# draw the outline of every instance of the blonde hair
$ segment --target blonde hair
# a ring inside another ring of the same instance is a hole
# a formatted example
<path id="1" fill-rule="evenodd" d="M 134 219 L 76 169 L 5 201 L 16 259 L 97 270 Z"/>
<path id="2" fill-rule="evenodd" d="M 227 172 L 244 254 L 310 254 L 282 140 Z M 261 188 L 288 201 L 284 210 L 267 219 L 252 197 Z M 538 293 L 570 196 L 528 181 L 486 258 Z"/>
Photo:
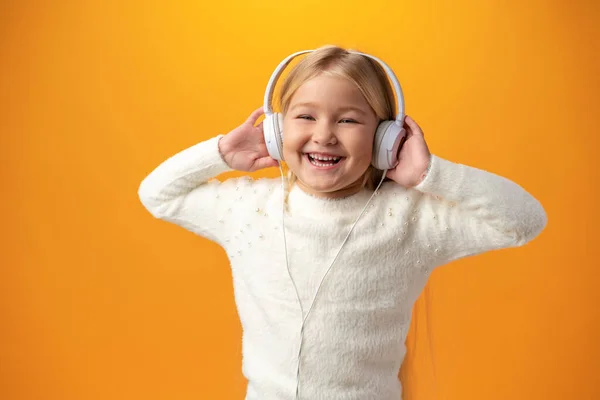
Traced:
<path id="1" fill-rule="evenodd" d="M 356 85 L 380 121 L 394 119 L 396 115 L 396 104 L 393 90 L 386 73 L 379 63 L 369 58 L 334 45 L 325 45 L 308 54 L 292 68 L 282 84 L 279 95 L 280 112 L 286 114 L 292 98 L 299 87 L 307 81 L 319 75 L 326 75 L 345 78 Z M 382 171 L 376 170 L 373 166 L 369 166 L 363 177 L 362 186 L 374 190 L 382 176 Z M 288 182 L 290 186 L 295 182 L 296 177 L 291 170 L 288 174 Z"/>

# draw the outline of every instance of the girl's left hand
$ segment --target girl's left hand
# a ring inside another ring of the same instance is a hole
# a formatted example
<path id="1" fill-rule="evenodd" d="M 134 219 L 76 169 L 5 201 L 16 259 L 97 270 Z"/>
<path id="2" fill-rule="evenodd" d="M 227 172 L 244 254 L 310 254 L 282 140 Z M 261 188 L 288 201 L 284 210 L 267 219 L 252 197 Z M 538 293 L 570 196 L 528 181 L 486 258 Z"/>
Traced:
<path id="1" fill-rule="evenodd" d="M 398 156 L 398 164 L 394 169 L 388 170 L 386 176 L 402 186 L 409 188 L 418 185 L 424 178 L 430 162 L 431 155 L 425 140 L 423 132 L 417 123 L 411 117 L 405 116 L 404 127 L 406 131 L 406 136 L 403 143 L 400 148 Z"/>

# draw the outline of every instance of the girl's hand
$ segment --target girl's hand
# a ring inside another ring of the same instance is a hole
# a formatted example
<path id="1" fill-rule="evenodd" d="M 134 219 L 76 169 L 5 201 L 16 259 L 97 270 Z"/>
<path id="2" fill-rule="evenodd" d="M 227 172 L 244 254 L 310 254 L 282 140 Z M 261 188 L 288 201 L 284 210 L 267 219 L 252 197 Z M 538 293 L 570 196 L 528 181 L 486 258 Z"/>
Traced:
<path id="1" fill-rule="evenodd" d="M 424 178 L 430 162 L 431 155 L 425 140 L 422 130 L 410 116 L 405 116 L 404 127 L 406 131 L 406 136 L 403 143 L 400 148 L 398 156 L 399 163 L 394 169 L 388 170 L 386 176 L 401 185 L 408 188 L 418 185 Z"/>
<path id="2" fill-rule="evenodd" d="M 251 172 L 265 168 L 278 166 L 278 161 L 269 156 L 264 139 L 262 121 L 259 125 L 254 126 L 257 120 L 263 113 L 262 107 L 253 112 L 244 123 L 227 134 L 219 142 L 219 150 L 224 160 L 230 168 L 241 171 Z"/>

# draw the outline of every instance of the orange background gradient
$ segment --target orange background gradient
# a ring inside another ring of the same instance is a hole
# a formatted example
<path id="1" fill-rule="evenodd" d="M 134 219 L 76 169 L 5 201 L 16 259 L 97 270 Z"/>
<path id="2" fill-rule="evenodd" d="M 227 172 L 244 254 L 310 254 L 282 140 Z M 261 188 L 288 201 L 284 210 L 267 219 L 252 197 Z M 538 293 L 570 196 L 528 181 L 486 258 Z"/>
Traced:
<path id="1" fill-rule="evenodd" d="M 0 3 L 0 145 L 2 160 L 2 243 L 0 259 L 0 397 L 4 400 L 156 400 L 243 399 L 246 382 L 241 374 L 241 330 L 233 300 L 231 276 L 226 255 L 217 245 L 150 217 L 137 198 L 138 185 L 148 172 L 175 152 L 238 126 L 262 101 L 264 87 L 274 67 L 291 52 L 330 43 L 360 49 L 381 57 L 393 67 L 403 85 L 408 113 L 422 125 L 432 152 L 448 159 L 493 171 L 516 181 L 544 203 L 550 221 L 546 230 L 531 244 L 456 262 L 434 272 L 428 287 L 429 301 L 418 300 L 408 343 L 409 353 L 401 375 L 406 385 L 406 399 L 459 400 L 600 399 L 600 352 L 598 194 L 599 174 L 600 5 L 595 1 L 447 1 L 281 1 L 165 1 L 4 1 Z M 276 168 L 255 174 L 278 177 Z"/>

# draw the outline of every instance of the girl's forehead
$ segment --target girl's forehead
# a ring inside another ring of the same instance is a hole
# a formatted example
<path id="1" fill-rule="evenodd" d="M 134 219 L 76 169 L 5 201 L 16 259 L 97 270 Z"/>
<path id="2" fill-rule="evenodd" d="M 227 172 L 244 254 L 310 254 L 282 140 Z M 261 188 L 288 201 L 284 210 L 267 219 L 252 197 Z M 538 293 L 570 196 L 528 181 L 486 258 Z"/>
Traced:
<path id="1" fill-rule="evenodd" d="M 353 106 L 361 108 L 367 105 L 367 102 L 359 88 L 352 82 L 345 78 L 328 76 L 318 76 L 308 80 L 298 87 L 291 99 L 290 105 L 306 103 L 311 103 L 315 105 L 322 103 L 336 102 L 343 106 Z"/>

